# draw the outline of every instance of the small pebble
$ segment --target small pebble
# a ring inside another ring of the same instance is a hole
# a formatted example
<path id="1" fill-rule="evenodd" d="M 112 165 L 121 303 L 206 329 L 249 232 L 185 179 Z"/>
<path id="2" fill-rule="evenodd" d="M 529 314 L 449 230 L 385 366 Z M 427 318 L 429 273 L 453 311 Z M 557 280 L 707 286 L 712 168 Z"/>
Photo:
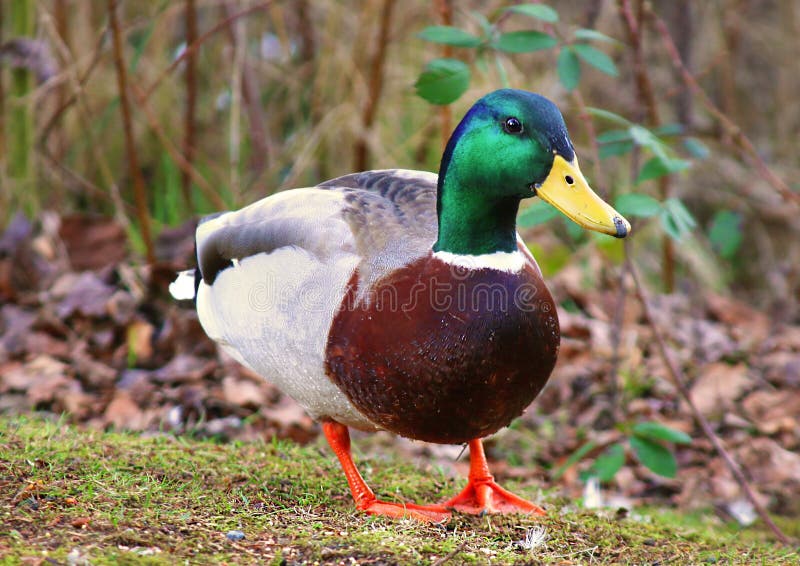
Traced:
<path id="1" fill-rule="evenodd" d="M 232 530 L 228 532 L 227 532 L 226 536 L 228 540 L 233 541 L 239 541 L 245 538 L 245 533 L 239 530 Z"/>

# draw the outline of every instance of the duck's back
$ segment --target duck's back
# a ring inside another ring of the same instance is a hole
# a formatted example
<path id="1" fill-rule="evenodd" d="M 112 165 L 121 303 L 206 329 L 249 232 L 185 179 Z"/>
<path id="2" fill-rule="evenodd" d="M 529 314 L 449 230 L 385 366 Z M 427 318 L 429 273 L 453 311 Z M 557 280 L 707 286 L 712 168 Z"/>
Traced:
<path id="1" fill-rule="evenodd" d="M 317 187 L 284 191 L 237 211 L 220 214 L 203 221 L 197 229 L 198 268 L 202 277 L 197 290 L 197 310 L 205 331 L 238 361 L 270 380 L 317 418 L 331 418 L 349 426 L 368 429 L 376 426 L 356 408 L 326 374 L 324 357 L 329 331 L 354 273 L 358 272 L 363 288 L 427 253 L 436 238 L 436 174 L 415 171 L 389 170 L 354 174 L 329 181 Z"/>

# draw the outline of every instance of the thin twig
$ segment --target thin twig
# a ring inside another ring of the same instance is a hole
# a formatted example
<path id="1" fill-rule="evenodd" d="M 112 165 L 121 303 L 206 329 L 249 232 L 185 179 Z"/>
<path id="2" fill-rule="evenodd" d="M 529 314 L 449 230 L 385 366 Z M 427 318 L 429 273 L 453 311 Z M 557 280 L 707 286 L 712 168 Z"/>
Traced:
<path id="1" fill-rule="evenodd" d="M 450 105 L 439 106 L 439 115 L 441 131 L 441 135 L 442 151 L 444 151 L 452 131 L 452 110 Z M 435 9 L 438 15 L 441 25 L 448 26 L 452 26 L 453 22 L 453 15 L 452 0 L 436 0 L 435 5 Z M 446 58 L 452 57 L 453 53 L 453 47 L 449 45 L 444 45 L 442 49 L 442 55 Z"/>
<path id="2" fill-rule="evenodd" d="M 692 400 L 686 378 L 674 360 L 670 349 L 667 345 L 663 336 L 652 315 L 649 298 L 642 284 L 635 267 L 630 260 L 629 249 L 626 261 L 626 268 L 631 274 L 635 285 L 636 293 L 641 303 L 645 320 L 651 328 L 659 353 L 666 364 L 670 380 L 690 409 L 695 420 L 704 434 L 709 440 L 738 483 L 747 498 L 763 521 L 781 543 L 788 545 L 791 541 L 772 520 L 764 507 L 758 500 L 741 467 L 726 449 L 708 421 Z M 626 247 L 630 246 L 626 241 Z"/>
<path id="3" fill-rule="evenodd" d="M 149 126 L 153 131 L 163 147 L 181 171 L 182 173 L 187 175 L 200 189 L 205 197 L 218 209 L 222 210 L 228 208 L 228 206 L 219 194 L 208 182 L 187 160 L 175 146 L 164 132 L 155 115 L 150 108 L 143 95 L 133 84 L 132 91 L 137 103 L 144 114 Z"/>
<path id="4" fill-rule="evenodd" d="M 0 72 L 0 133 L 5 133 L 5 96 L 4 73 Z M 4 17 L 4 8 L 3 3 L 0 2 L 0 45 L 4 44 L 3 30 L 5 26 Z M 0 161 L 4 161 L 5 155 L 5 135 L 0 135 Z M 4 193 L 0 193 L 0 205 L 6 206 L 2 199 L 3 199 Z"/>
<path id="5" fill-rule="evenodd" d="M 58 169 L 64 176 L 68 177 L 74 181 L 75 185 L 82 187 L 85 192 L 94 197 L 108 201 L 115 205 L 118 204 L 115 198 L 99 187 L 93 184 L 93 183 L 65 165 L 54 156 L 50 154 L 47 146 L 40 149 L 41 154 L 45 159 L 54 169 Z M 133 207 L 127 203 L 122 203 L 122 207 L 133 211 Z M 76 187 L 73 191 L 77 194 L 79 194 Z"/>
<path id="6" fill-rule="evenodd" d="M 106 157 L 102 150 L 103 145 L 97 142 L 92 121 L 92 115 L 87 100 L 87 94 L 83 87 L 100 58 L 102 42 L 98 41 L 91 64 L 82 77 L 78 77 L 78 64 L 69 46 L 64 42 L 55 25 L 51 16 L 44 8 L 40 8 L 41 12 L 40 20 L 42 27 L 49 36 L 51 43 L 58 51 L 65 65 L 67 78 L 72 89 L 72 94 L 69 101 L 56 111 L 40 137 L 38 149 L 59 170 L 67 174 L 81 185 L 93 192 L 103 194 L 114 206 L 115 219 L 126 229 L 131 225 L 127 210 L 134 209 L 122 199 L 118 186 Z M 51 155 L 47 143 L 49 129 L 59 122 L 57 119 L 66 108 L 70 107 L 74 102 L 79 120 L 87 138 L 90 153 L 108 190 L 107 195 L 84 178 L 62 164 L 61 160 Z M 105 29 L 101 34 L 101 39 L 107 34 Z"/>
<path id="7" fill-rule="evenodd" d="M 674 67 L 685 84 L 699 100 L 704 107 L 720 124 L 731 138 L 733 143 L 745 157 L 749 159 L 756 168 L 763 179 L 775 189 L 784 200 L 800 204 L 800 193 L 793 192 L 786 183 L 774 173 L 761 157 L 753 144 L 737 124 L 718 108 L 685 65 L 665 23 L 652 9 L 649 3 L 645 3 L 645 13 L 653 24 L 661 39 Z"/>
<path id="8" fill-rule="evenodd" d="M 661 125 L 656 99 L 644 56 L 642 27 L 639 22 L 642 12 L 643 0 L 637 0 L 638 16 L 633 13 L 629 0 L 618 0 L 618 11 L 624 27 L 625 27 L 633 54 L 633 70 L 639 101 L 646 113 L 646 119 L 649 126 L 654 127 Z M 665 233 L 662 238 L 662 276 L 666 291 L 670 293 L 674 290 L 675 282 L 675 263 L 673 242 Z M 671 177 L 667 175 L 658 179 L 659 194 L 662 200 L 668 198 L 671 192 L 670 181 Z"/>
<path id="9" fill-rule="evenodd" d="M 466 546 L 468 542 L 466 539 L 462 543 L 449 553 L 433 562 L 431 566 L 440 566 L 444 564 L 452 559 L 461 552 Z"/>
<path id="10" fill-rule="evenodd" d="M 246 38 L 245 21 L 239 20 L 231 23 L 229 27 L 234 38 L 233 43 L 234 50 L 231 68 L 230 91 L 230 103 L 228 137 L 229 171 L 229 187 L 236 203 L 241 201 L 240 161 L 241 157 L 241 119 L 242 93 L 242 80 L 246 49 Z"/>
<path id="11" fill-rule="evenodd" d="M 209 38 L 221 30 L 226 29 L 231 23 L 237 19 L 266 8 L 272 3 L 272 0 L 268 0 L 249 7 L 241 11 L 234 14 L 218 23 L 201 35 L 191 44 L 186 46 L 182 53 L 167 67 L 163 71 L 145 91 L 143 100 L 147 101 L 163 80 L 168 75 L 176 69 L 185 58 L 192 54 Z"/>
<path id="12" fill-rule="evenodd" d="M 146 256 L 148 263 L 155 263 L 154 247 L 151 235 L 151 230 L 145 183 L 139 168 L 135 144 L 132 119 L 128 94 L 126 65 L 123 57 L 122 38 L 116 8 L 117 0 L 108 0 L 108 7 L 109 23 L 111 27 L 115 62 L 127 157 L 130 173 L 134 186 L 134 198 L 143 241 L 145 246 Z"/>
<path id="13" fill-rule="evenodd" d="M 313 60 L 316 50 L 316 43 L 311 18 L 309 0 L 295 0 L 294 7 L 297 19 L 297 27 L 296 32 L 300 37 L 300 60 L 307 64 Z"/>
<path id="14" fill-rule="evenodd" d="M 43 128 L 39 138 L 38 145 L 41 147 L 45 145 L 53 128 L 58 124 L 65 111 L 78 101 L 79 94 L 83 92 L 83 88 L 88 81 L 100 61 L 103 52 L 102 47 L 109 28 L 105 27 L 101 30 L 96 41 L 92 59 L 89 65 L 82 75 L 76 79 L 72 95 L 66 100 L 58 106 Z M 53 37 L 59 37 L 58 48 L 63 54 L 65 51 L 70 54 L 70 60 L 75 64 L 69 48 L 60 40 L 60 36 L 57 35 Z"/>
<path id="15" fill-rule="evenodd" d="M 70 40 L 69 33 L 70 28 L 69 21 L 69 14 L 66 0 L 56 0 L 54 3 L 54 15 L 56 30 L 63 43 L 68 45 Z M 65 155 L 67 147 L 67 133 L 62 123 L 55 139 L 54 148 L 57 159 L 62 160 Z M 52 183 L 53 191 L 53 198 L 50 205 L 58 209 L 62 208 L 64 197 L 63 192 L 64 184 L 63 179 L 58 178 L 58 182 Z M 65 79 L 56 88 L 56 107 L 61 107 L 69 97 L 69 87 Z"/>
<path id="16" fill-rule="evenodd" d="M 600 158 L 596 132 L 591 115 L 588 111 L 584 100 L 578 88 L 572 90 L 572 97 L 578 108 L 578 116 L 583 121 L 589 142 L 592 159 L 594 163 L 594 180 L 593 184 L 595 189 L 604 199 L 608 197 L 608 188 L 607 188 Z"/>
<path id="17" fill-rule="evenodd" d="M 355 148 L 354 166 L 356 171 L 366 170 L 368 166 L 368 149 L 367 138 L 370 134 L 383 88 L 384 80 L 384 71 L 387 47 L 389 40 L 389 35 L 392 19 L 392 13 L 396 0 L 384 0 L 381 15 L 380 27 L 377 42 L 377 47 L 371 61 L 369 83 L 366 103 L 362 115 L 362 131 Z"/>
<path id="18" fill-rule="evenodd" d="M 267 128 L 260 95 L 260 89 L 257 78 L 258 74 L 252 69 L 247 57 L 246 49 L 242 52 L 241 95 L 247 115 L 250 132 L 250 140 L 252 144 L 252 150 L 249 164 L 252 171 L 252 177 L 257 178 L 260 174 L 272 161 L 275 151 L 266 133 Z M 237 35 L 232 20 L 227 27 L 229 40 L 235 51 L 237 51 Z M 225 3 L 222 7 L 224 14 L 228 17 L 232 15 L 233 11 L 229 4 Z"/>
<path id="19" fill-rule="evenodd" d="M 611 366 L 609 371 L 610 387 L 609 395 L 611 399 L 612 410 L 615 422 L 619 422 L 620 403 L 619 396 L 619 369 L 621 361 L 621 348 L 627 290 L 625 285 L 626 271 L 624 268 L 620 270 L 618 282 L 619 288 L 616 300 L 611 332 L 612 354 L 610 362 Z M 625 247 L 625 252 L 627 252 L 627 247 Z"/>
<path id="20" fill-rule="evenodd" d="M 187 57 L 185 65 L 185 76 L 186 104 L 184 118 L 183 154 L 190 167 L 194 161 L 195 149 L 194 139 L 195 135 L 196 97 L 197 93 L 196 54 L 192 53 Z M 186 28 L 186 44 L 189 45 L 195 42 L 197 38 L 197 13 L 195 0 L 186 0 L 185 16 Z M 182 173 L 181 186 L 184 203 L 188 210 L 192 210 L 191 176 L 185 169 Z"/>

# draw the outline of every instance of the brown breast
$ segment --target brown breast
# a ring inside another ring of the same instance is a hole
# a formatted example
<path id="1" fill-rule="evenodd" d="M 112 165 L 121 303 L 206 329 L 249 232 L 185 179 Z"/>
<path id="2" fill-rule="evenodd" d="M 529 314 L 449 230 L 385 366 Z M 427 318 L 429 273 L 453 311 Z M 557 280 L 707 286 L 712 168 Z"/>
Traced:
<path id="1" fill-rule="evenodd" d="M 560 340 L 556 308 L 534 262 L 516 274 L 487 269 L 465 271 L 429 255 L 385 278 L 369 291 L 365 300 L 357 301 L 358 279 L 355 274 L 329 332 L 326 354 L 326 372 L 361 412 L 378 426 L 410 438 L 439 443 L 460 443 L 493 433 L 519 416 L 543 388 L 555 364 Z"/>

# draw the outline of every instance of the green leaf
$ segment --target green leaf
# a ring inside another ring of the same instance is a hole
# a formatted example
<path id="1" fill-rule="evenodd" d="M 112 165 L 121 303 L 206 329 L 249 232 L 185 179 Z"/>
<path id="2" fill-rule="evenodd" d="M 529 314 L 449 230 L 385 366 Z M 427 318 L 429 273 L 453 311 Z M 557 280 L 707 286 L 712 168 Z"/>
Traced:
<path id="1" fill-rule="evenodd" d="M 553 472 L 552 476 L 553 480 L 557 480 L 571 467 L 579 461 L 597 446 L 594 441 L 590 440 L 577 449 L 566 461 Z"/>
<path id="2" fill-rule="evenodd" d="M 696 221 L 692 215 L 681 201 L 677 198 L 671 197 L 664 201 L 662 210 L 659 217 L 661 221 L 662 226 L 669 236 L 676 240 L 680 240 L 696 227 Z"/>
<path id="3" fill-rule="evenodd" d="M 709 148 L 702 142 L 698 139 L 693 137 L 688 137 L 683 140 L 683 144 L 685 148 L 691 156 L 697 159 L 706 159 L 710 154 Z"/>
<path id="4" fill-rule="evenodd" d="M 679 123 L 669 123 L 664 125 L 659 126 L 653 129 L 653 133 L 658 136 L 664 136 L 666 137 L 682 135 L 685 131 L 685 127 Z"/>
<path id="5" fill-rule="evenodd" d="M 636 124 L 627 129 L 631 138 L 637 145 L 648 148 L 657 153 L 663 153 L 662 147 L 662 142 L 648 129 L 640 125 Z"/>
<path id="6" fill-rule="evenodd" d="M 581 28 L 574 31 L 574 37 L 577 39 L 589 41 L 593 40 L 605 42 L 610 43 L 619 43 L 618 41 L 602 33 L 592 29 Z"/>
<path id="7" fill-rule="evenodd" d="M 631 446 L 638 460 L 646 467 L 655 473 L 662 476 L 670 478 L 675 477 L 677 470 L 677 462 L 672 452 L 662 445 L 654 441 L 636 436 L 631 436 L 629 440 Z"/>
<path id="8" fill-rule="evenodd" d="M 634 124 L 630 121 L 623 117 L 615 113 L 603 109 L 592 107 L 587 107 L 587 111 L 588 111 L 590 115 L 607 120 L 622 126 L 629 127 Z"/>
<path id="9" fill-rule="evenodd" d="M 469 68 L 464 62 L 455 59 L 441 58 L 429 62 L 415 84 L 416 91 L 418 95 L 432 104 L 441 105 L 447 105 L 458 99 L 468 88 L 471 75 Z"/>
<path id="10" fill-rule="evenodd" d="M 611 58 L 603 52 L 590 45 L 581 43 L 577 43 L 571 46 L 574 51 L 583 61 L 604 73 L 613 76 L 618 76 L 618 72 L 616 66 Z"/>
<path id="11" fill-rule="evenodd" d="M 723 258 L 730 259 L 736 254 L 743 240 L 742 225 L 742 218 L 740 214 L 727 210 L 720 210 L 715 213 L 709 232 L 709 238 L 713 246 Z"/>
<path id="12" fill-rule="evenodd" d="M 532 30 L 525 30 L 505 33 L 501 34 L 494 43 L 495 47 L 500 50 L 511 53 L 519 53 L 532 52 L 551 48 L 557 45 L 557 40 L 552 36 L 546 33 Z"/>
<path id="13" fill-rule="evenodd" d="M 609 130 L 598 135 L 596 139 L 598 143 L 609 143 L 614 142 L 629 141 L 632 139 L 629 130 Z"/>
<path id="14" fill-rule="evenodd" d="M 656 441 L 661 440 L 681 444 L 690 444 L 692 440 L 690 436 L 683 432 L 671 428 L 657 422 L 648 421 L 638 423 L 632 427 L 632 432 L 637 436 Z"/>
<path id="15" fill-rule="evenodd" d="M 537 201 L 522 211 L 519 216 L 517 222 L 520 227 L 533 227 L 544 223 L 558 216 L 559 214 L 556 208 L 545 202 L 537 199 Z"/>
<path id="16" fill-rule="evenodd" d="M 690 166 L 690 162 L 677 158 L 671 158 L 663 156 L 655 156 L 646 162 L 643 166 L 634 184 L 637 185 L 643 182 L 661 177 L 667 175 L 685 170 Z"/>
<path id="17" fill-rule="evenodd" d="M 625 450 L 622 444 L 617 443 L 611 446 L 602 453 L 595 461 L 592 466 L 592 475 L 596 476 L 601 482 L 610 482 L 624 464 L 625 460 Z"/>
<path id="18" fill-rule="evenodd" d="M 632 142 L 615 142 L 601 145 L 598 149 L 598 155 L 601 160 L 603 160 L 609 157 L 627 154 L 633 149 L 634 145 Z"/>
<path id="19" fill-rule="evenodd" d="M 614 206 L 619 213 L 626 216 L 635 216 L 645 218 L 651 217 L 660 213 L 662 209 L 661 203 L 657 200 L 649 195 L 638 193 L 629 193 L 618 196 L 615 201 Z"/>
<path id="20" fill-rule="evenodd" d="M 559 20 L 558 12 L 549 6 L 541 4 L 523 4 L 510 7 L 505 11 L 521 14 L 547 22 L 554 23 Z"/>
<path id="21" fill-rule="evenodd" d="M 458 28 L 450 26 L 429 26 L 416 35 L 421 39 L 432 42 L 460 47 L 465 47 L 469 48 L 479 46 L 484 40 L 472 34 Z"/>
<path id="22" fill-rule="evenodd" d="M 560 51 L 557 62 L 557 69 L 559 78 L 561 83 L 568 91 L 572 91 L 577 87 L 580 80 L 581 69 L 579 61 L 576 55 L 569 47 L 565 46 Z"/>

